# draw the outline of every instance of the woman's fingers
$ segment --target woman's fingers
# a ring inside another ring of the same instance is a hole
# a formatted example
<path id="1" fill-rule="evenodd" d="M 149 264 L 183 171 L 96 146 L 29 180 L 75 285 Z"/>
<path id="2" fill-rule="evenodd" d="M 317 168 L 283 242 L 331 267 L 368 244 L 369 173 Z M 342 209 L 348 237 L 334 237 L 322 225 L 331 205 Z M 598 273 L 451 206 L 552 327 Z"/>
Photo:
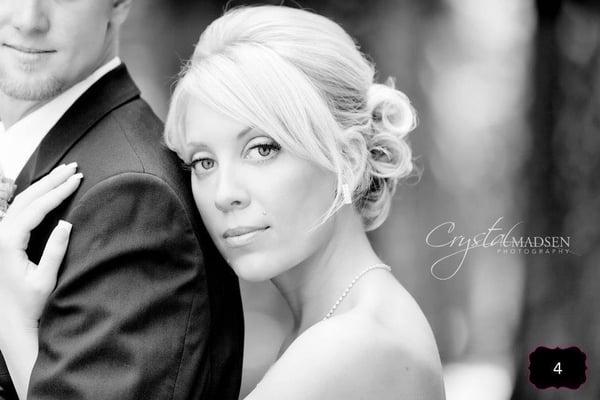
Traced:
<path id="1" fill-rule="evenodd" d="M 39 263 L 36 272 L 38 281 L 39 289 L 46 294 L 50 293 L 56 285 L 58 270 L 64 258 L 68 246 L 70 233 L 72 228 L 71 224 L 65 221 L 61 220 L 50 235 Z"/>
<path id="2" fill-rule="evenodd" d="M 63 183 L 77 171 L 77 163 L 70 163 L 72 164 L 58 166 L 47 175 L 26 189 L 15 198 L 10 208 L 14 210 L 13 212 L 19 212 L 27 208 L 33 201 L 52 190 Z"/>
<path id="3" fill-rule="evenodd" d="M 64 183 L 56 187 L 35 200 L 31 203 L 26 211 L 21 213 L 19 224 L 19 228 L 20 228 L 29 232 L 39 225 L 49 212 L 57 207 L 76 190 L 80 183 L 83 176 L 80 172 L 68 178 Z"/>

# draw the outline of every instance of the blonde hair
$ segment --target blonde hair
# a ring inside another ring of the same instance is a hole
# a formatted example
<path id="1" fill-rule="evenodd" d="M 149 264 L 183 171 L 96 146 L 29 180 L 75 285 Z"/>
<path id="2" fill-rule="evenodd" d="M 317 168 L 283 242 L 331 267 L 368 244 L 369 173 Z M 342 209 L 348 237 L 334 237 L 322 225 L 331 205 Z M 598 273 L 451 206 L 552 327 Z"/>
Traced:
<path id="1" fill-rule="evenodd" d="M 186 110 L 191 97 L 232 118 L 268 133 L 286 149 L 337 174 L 337 188 L 333 203 L 322 219 L 321 224 L 343 206 L 342 185 L 348 184 L 354 205 L 361 214 L 366 231 L 379 227 L 388 215 L 391 201 L 399 179 L 408 176 L 413 169 L 411 150 L 405 138 L 416 125 L 416 114 L 407 97 L 395 88 L 392 79 L 385 84 L 374 83 L 375 68 L 359 50 L 351 37 L 337 24 L 329 19 L 307 11 L 280 6 L 257 6 L 234 8 L 210 24 L 202 34 L 192 57 L 183 71 L 172 98 L 165 133 L 166 144 L 175 152 L 181 149 Z"/>

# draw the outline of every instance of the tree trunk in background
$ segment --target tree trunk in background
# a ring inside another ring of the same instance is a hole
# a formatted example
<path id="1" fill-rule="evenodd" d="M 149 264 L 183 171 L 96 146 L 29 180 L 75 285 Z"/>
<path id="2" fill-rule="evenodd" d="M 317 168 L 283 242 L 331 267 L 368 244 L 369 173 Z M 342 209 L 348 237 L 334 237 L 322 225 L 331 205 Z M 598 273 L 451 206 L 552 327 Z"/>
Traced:
<path id="1" fill-rule="evenodd" d="M 600 382 L 598 371 L 600 355 L 600 225 L 600 13 L 594 2 L 584 1 L 537 0 L 537 9 L 539 22 L 536 40 L 535 68 L 533 77 L 535 96 L 532 113 L 532 139 L 530 159 L 525 172 L 530 198 L 527 234 L 538 236 L 571 236 L 570 249 L 577 255 L 530 255 L 527 259 L 525 306 L 520 336 L 516 347 L 517 373 L 513 400 L 546 399 L 597 400 L 600 396 Z M 537 346 L 556 347 L 577 346 L 587 354 L 587 382 L 577 390 L 548 388 L 542 391 L 529 383 L 528 356 Z"/>

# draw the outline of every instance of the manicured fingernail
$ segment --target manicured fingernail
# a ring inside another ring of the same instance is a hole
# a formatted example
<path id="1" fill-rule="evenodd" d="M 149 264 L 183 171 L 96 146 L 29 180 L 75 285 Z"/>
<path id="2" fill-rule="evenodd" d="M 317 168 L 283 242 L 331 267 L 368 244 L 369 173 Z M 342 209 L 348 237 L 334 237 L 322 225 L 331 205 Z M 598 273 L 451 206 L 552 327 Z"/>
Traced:
<path id="1" fill-rule="evenodd" d="M 82 173 L 78 173 L 69 178 L 72 179 L 81 179 L 83 178 L 83 174 Z"/>
<path id="2" fill-rule="evenodd" d="M 69 164 L 68 163 L 67 167 L 76 169 L 78 166 L 77 162 L 73 162 Z"/>
<path id="3" fill-rule="evenodd" d="M 70 232 L 72 228 L 72 224 L 69 223 L 69 222 L 62 220 L 61 220 L 58 222 L 58 226 L 61 227 L 65 228 L 68 232 Z"/>

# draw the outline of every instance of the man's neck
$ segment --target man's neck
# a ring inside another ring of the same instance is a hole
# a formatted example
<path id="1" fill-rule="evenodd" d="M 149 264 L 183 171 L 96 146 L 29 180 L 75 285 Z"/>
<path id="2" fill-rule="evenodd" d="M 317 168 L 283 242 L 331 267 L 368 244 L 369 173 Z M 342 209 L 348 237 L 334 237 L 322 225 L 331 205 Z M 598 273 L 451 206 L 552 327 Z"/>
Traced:
<path id="1" fill-rule="evenodd" d="M 40 101 L 31 101 L 15 99 L 5 95 L 4 93 L 0 92 L 0 116 L 6 130 L 20 120 L 49 102 L 51 99 Z"/>

